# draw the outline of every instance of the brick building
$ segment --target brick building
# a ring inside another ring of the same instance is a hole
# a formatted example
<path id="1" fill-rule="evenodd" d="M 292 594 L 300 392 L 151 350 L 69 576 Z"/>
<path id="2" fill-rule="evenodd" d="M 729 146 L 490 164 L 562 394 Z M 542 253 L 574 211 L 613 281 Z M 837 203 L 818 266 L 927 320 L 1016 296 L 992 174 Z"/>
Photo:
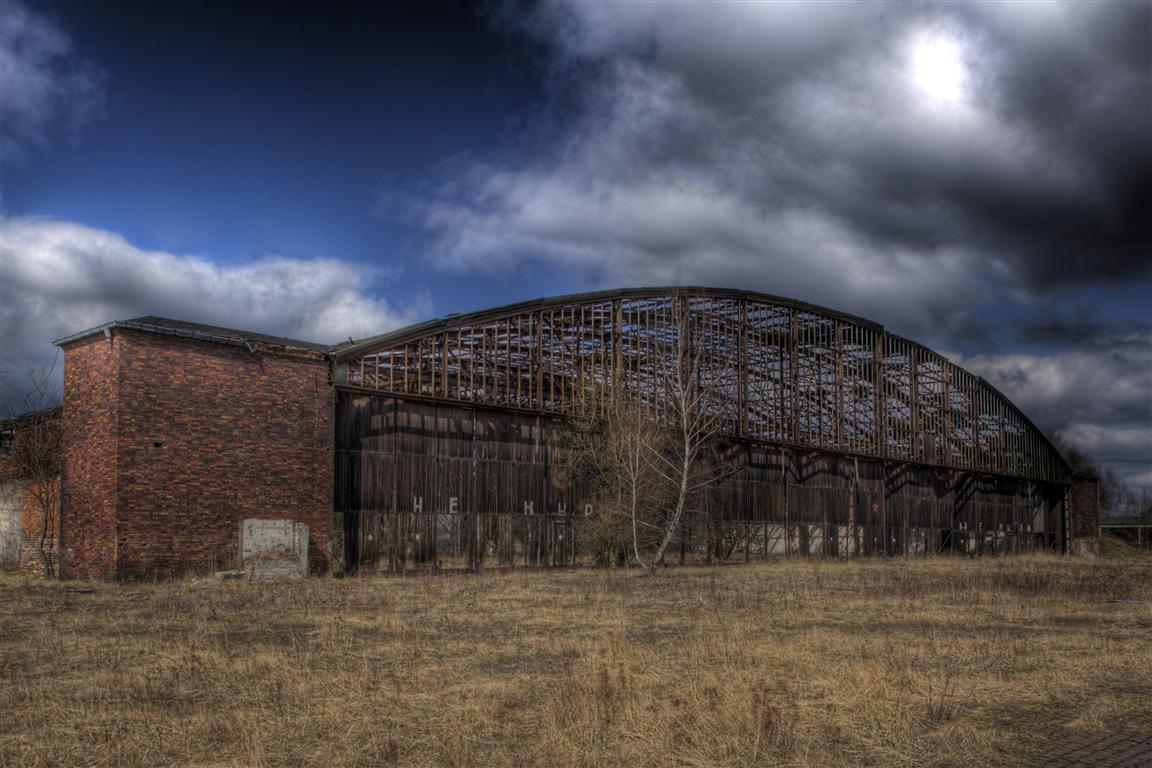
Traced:
<path id="1" fill-rule="evenodd" d="M 17 568 L 25 573 L 36 575 L 56 575 L 58 568 L 58 540 L 60 520 L 60 473 L 61 407 L 55 407 L 29 413 L 0 422 L 0 567 Z"/>
<path id="2" fill-rule="evenodd" d="M 147 317 L 104 325 L 57 342 L 64 349 L 62 573 L 66 576 L 125 577 L 225 568 L 236 565 L 239 532 L 244 519 L 288 519 L 308 525 L 311 539 L 309 559 L 317 569 L 328 568 L 332 521 L 332 434 L 334 394 L 322 345 Z"/>
<path id="3" fill-rule="evenodd" d="M 56 341 L 65 353 L 58 558 L 64 577 L 128 578 L 234 567 L 245 520 L 289 521 L 309 527 L 308 561 L 314 570 L 581 564 L 593 560 L 581 547 L 583 523 L 597 497 L 572 468 L 561 437 L 567 419 L 595 415 L 596 393 L 609 384 L 631 386 L 658 409 L 658 397 L 644 390 L 657 356 L 677 335 L 709 359 L 729 442 L 741 468 L 699 504 L 711 514 L 686 527 L 677 552 L 682 561 L 778 555 L 914 555 L 953 550 L 971 554 L 1084 549 L 1073 540 L 1094 537 L 1094 494 L 1077 483 L 1061 458 L 1023 414 L 990 386 L 930 351 L 859 318 L 795 301 L 740 291 L 680 288 L 619 290 L 540 300 L 432 321 L 359 342 L 330 346 L 152 317 L 109 323 Z M 679 306 L 686 320 L 669 323 Z"/>

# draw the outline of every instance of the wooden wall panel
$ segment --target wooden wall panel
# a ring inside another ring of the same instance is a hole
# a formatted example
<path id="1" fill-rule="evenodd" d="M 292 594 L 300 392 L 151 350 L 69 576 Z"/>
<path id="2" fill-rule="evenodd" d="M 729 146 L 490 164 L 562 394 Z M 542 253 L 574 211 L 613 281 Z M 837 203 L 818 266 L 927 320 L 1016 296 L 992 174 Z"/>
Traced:
<path id="1" fill-rule="evenodd" d="M 446 568 L 553 567 L 592 563 L 593 557 L 581 543 L 588 510 L 596 511 L 596 488 L 569 460 L 564 418 L 423 402 L 342 390 L 338 400 L 334 497 L 350 564 L 369 570 L 398 571 Z M 924 555 L 946 550 L 975 554 L 997 554 L 1060 547 L 1061 487 L 906 463 L 884 462 L 825 451 L 734 441 L 726 451 L 735 457 L 729 473 L 696 499 L 668 561 L 715 562 L 770 556 L 813 556 Z M 816 376 L 810 384 L 817 398 L 823 386 Z"/>

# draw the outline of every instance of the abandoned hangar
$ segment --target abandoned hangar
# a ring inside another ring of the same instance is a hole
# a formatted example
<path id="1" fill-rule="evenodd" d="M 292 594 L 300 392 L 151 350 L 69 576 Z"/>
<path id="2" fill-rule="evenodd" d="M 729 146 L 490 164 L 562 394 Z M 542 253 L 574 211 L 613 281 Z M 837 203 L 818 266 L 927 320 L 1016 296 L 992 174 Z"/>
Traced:
<path id="1" fill-rule="evenodd" d="M 986 382 L 940 356 L 867 320 L 790 299 L 737 290 L 677 287 L 624 289 L 542 299 L 436 320 L 355 342 L 330 346 L 152 317 L 112 322 L 57 340 L 65 353 L 60 518 L 55 543 L 61 576 L 132 577 L 226 568 L 237 563 L 240 528 L 246 519 L 289 521 L 309 527 L 309 560 L 315 570 L 389 570 L 574 565 L 591 561 L 581 531 L 596 505 L 596 489 L 573 465 L 564 432 L 571 419 L 596 420 L 609 387 L 622 388 L 659 414 L 658 370 L 674 347 L 694 356 L 736 469 L 707 490 L 715 525 L 686 525 L 671 559 L 719 561 L 777 555 L 843 555 L 1073 551 L 1095 536 L 1095 490 L 1091 479 L 1078 478 L 1024 414 Z"/>

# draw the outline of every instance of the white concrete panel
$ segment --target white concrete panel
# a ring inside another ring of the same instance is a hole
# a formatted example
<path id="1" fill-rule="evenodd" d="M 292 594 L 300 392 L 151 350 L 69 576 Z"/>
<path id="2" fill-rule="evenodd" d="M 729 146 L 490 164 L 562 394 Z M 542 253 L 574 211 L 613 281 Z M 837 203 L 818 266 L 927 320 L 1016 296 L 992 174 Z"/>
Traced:
<path id="1" fill-rule="evenodd" d="M 0 565 L 9 566 L 19 566 L 20 559 L 22 535 L 21 526 L 21 496 L 20 483 L 16 481 L 0 483 Z"/>
<path id="2" fill-rule="evenodd" d="M 258 519 L 250 518 L 243 521 L 241 532 L 241 557 L 244 568 L 257 578 L 302 577 L 308 573 L 309 528 L 305 525 L 286 519 Z"/>

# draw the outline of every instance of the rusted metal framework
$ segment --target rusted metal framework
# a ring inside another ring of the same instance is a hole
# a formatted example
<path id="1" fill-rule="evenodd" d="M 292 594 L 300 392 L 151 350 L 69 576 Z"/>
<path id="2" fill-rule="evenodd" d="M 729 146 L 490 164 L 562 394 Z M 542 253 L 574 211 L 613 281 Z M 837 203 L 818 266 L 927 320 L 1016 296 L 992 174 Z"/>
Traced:
<path id="1" fill-rule="evenodd" d="M 700 378 L 716 391 L 712 400 L 728 436 L 748 441 L 835 454 L 1046 482 L 1066 482 L 1069 468 L 1029 418 L 989 384 L 924 346 L 892 334 L 868 320 L 788 299 L 743 291 L 695 288 L 641 288 L 558 297 L 442 319 L 344 346 L 333 353 L 336 382 L 346 390 L 446 403 L 480 405 L 520 412 L 592 418 L 603 409 L 605 392 L 622 385 L 658 414 L 664 408 L 658 376 L 675 350 L 688 348 L 702 359 Z"/>
<path id="2" fill-rule="evenodd" d="M 573 466 L 564 427 L 571 418 L 592 419 L 605 411 L 607 398 L 624 389 L 659 418 L 668 414 L 664 375 L 689 354 L 718 421 L 734 471 L 701 495 L 679 534 L 679 561 L 713 562 L 776 555 L 917 555 L 951 550 L 973 554 L 1068 548 L 1068 468 L 1050 444 L 1017 408 L 985 382 L 928 349 L 860 318 L 786 299 L 733 290 L 640 288 L 560 297 L 449 317 L 328 350 L 338 391 L 335 495 L 348 565 L 396 571 L 427 567 L 554 566 L 598 561 L 581 542 L 599 490 Z"/>

